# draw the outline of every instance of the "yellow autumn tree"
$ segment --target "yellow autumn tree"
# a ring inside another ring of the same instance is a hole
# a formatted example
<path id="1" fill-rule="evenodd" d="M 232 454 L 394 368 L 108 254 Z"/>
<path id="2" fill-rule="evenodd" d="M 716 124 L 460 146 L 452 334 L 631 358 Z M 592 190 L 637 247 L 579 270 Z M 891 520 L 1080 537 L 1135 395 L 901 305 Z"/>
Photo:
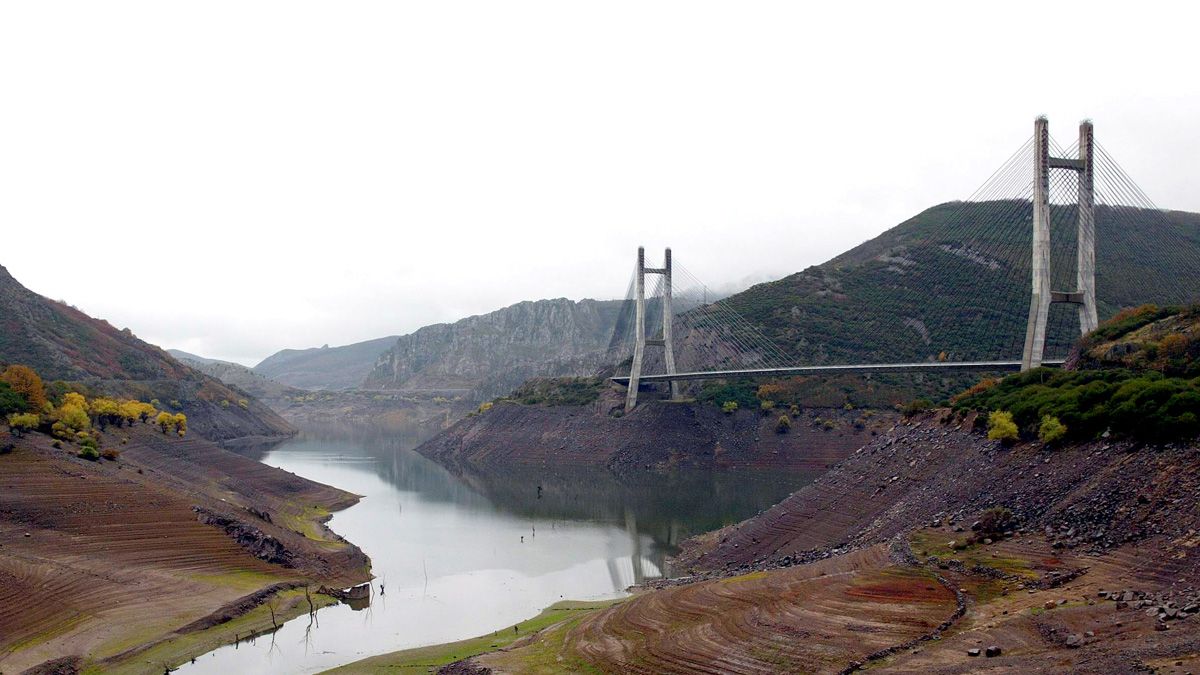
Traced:
<path id="1" fill-rule="evenodd" d="M 89 411 L 89 405 L 87 399 L 82 394 L 75 392 L 68 392 L 63 396 L 62 406 L 72 405 L 77 407 L 84 411 L 85 413 Z"/>
<path id="2" fill-rule="evenodd" d="M 156 423 L 164 434 L 168 433 L 168 429 L 175 429 L 175 417 L 170 413 L 164 411 L 159 413 L 156 418 Z"/>
<path id="3" fill-rule="evenodd" d="M 22 365 L 11 365 L 0 374 L 0 381 L 4 381 L 16 392 L 25 398 L 31 411 L 41 411 L 45 406 L 47 402 L 44 386 L 42 380 L 33 369 Z"/>

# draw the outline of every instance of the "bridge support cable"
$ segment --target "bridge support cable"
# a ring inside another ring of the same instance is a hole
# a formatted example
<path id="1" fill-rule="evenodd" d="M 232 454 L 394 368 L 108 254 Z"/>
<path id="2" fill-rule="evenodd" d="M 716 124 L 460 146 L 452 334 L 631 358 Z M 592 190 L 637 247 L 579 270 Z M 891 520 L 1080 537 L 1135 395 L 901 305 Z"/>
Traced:
<path id="1" fill-rule="evenodd" d="M 1122 308 L 1148 302 L 1172 304 L 1194 300 L 1200 290 L 1200 234 L 1178 217 L 1157 208 L 1093 137 L 1091 123 L 1081 124 L 1079 140 L 1062 149 L 1039 119 L 1034 137 L 1027 140 L 967 200 L 939 205 L 820 266 L 721 300 L 676 260 L 669 288 L 660 277 L 651 289 L 643 288 L 643 315 L 648 343 L 672 341 L 675 377 L 666 374 L 665 356 L 643 353 L 638 383 L 737 377 L 786 377 L 795 375 L 892 372 L 961 372 L 1060 363 L 1081 335 Z M 1139 273 L 1118 275 L 1114 270 L 1133 268 Z M 613 347 L 626 344 L 614 332 Z"/>

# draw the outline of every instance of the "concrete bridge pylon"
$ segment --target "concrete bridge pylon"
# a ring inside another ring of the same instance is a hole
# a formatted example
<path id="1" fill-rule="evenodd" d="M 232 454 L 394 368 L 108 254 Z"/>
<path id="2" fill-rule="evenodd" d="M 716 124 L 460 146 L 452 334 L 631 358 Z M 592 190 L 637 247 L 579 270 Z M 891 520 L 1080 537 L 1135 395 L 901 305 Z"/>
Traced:
<path id="1" fill-rule="evenodd" d="M 634 350 L 626 397 L 625 411 L 630 412 L 636 407 L 639 383 L 641 377 L 644 354 L 647 346 L 663 347 L 666 375 L 676 375 L 676 366 L 674 356 L 672 322 L 673 317 L 672 298 L 672 257 L 670 248 L 665 249 L 663 268 L 646 268 L 644 247 L 638 247 L 637 266 L 635 277 L 635 305 L 636 309 Z M 646 336 L 645 305 L 645 278 L 647 274 L 656 274 L 663 276 L 662 319 L 662 340 L 648 340 Z M 678 396 L 678 385 L 673 379 L 668 382 L 671 399 L 676 400 Z"/>
<path id="2" fill-rule="evenodd" d="M 1086 120 L 1080 123 L 1078 158 L 1060 158 L 1049 155 L 1048 120 L 1043 116 L 1035 120 L 1034 143 L 1034 173 L 1031 284 L 1032 291 L 1021 368 L 1025 371 L 1042 365 L 1050 306 L 1055 302 L 1078 305 L 1081 335 L 1094 330 L 1098 324 L 1095 290 L 1094 143 L 1092 122 Z M 1077 244 L 1077 262 L 1076 289 L 1068 291 L 1053 291 L 1051 287 L 1050 222 L 1050 173 L 1052 169 L 1072 170 L 1078 173 Z"/>

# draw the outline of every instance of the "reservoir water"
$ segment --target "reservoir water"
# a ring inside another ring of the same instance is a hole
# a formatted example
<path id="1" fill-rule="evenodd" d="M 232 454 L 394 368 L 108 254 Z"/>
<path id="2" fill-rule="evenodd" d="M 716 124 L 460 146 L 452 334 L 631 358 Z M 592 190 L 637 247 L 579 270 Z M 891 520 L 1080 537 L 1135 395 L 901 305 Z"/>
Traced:
<path id="1" fill-rule="evenodd" d="M 375 578 L 370 605 L 359 609 L 339 604 L 287 622 L 274 634 L 218 649 L 181 668 L 185 673 L 312 673 L 389 651 L 467 638 L 511 627 L 561 599 L 587 600 L 617 597 L 642 580 L 671 575 L 666 560 L 682 539 L 752 516 L 813 479 L 812 475 L 773 472 L 684 472 L 619 482 L 606 471 L 566 472 L 527 470 L 487 476 L 454 474 L 412 451 L 421 435 L 397 433 L 383 436 L 297 437 L 261 455 L 262 462 L 364 496 L 359 504 L 334 514 L 330 527 L 362 548 L 371 557 Z"/>

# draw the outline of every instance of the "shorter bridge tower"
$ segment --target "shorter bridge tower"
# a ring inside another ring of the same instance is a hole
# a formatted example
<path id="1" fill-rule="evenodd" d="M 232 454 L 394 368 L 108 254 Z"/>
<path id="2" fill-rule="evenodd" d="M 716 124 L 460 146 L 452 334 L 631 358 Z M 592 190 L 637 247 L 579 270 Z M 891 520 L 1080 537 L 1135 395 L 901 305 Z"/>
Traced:
<path id="1" fill-rule="evenodd" d="M 665 367 L 668 375 L 676 374 L 673 345 L 672 324 L 673 313 L 672 304 L 672 262 L 671 249 L 666 247 L 663 268 L 646 268 L 644 247 L 638 247 L 637 268 L 635 278 L 635 298 L 636 308 L 635 331 L 635 344 L 626 398 L 625 411 L 630 412 L 636 407 L 640 376 L 642 372 L 644 354 L 646 346 L 663 347 Z M 662 339 L 646 339 L 645 278 L 647 274 L 661 275 L 664 279 L 662 305 Z M 669 381 L 671 400 L 677 399 L 677 382 Z"/>
<path id="2" fill-rule="evenodd" d="M 1081 333 L 1085 334 L 1096 328 L 1098 321 L 1095 293 L 1095 220 L 1094 211 L 1093 128 L 1091 122 L 1086 120 L 1080 123 L 1078 158 L 1057 158 L 1049 155 L 1049 136 L 1047 119 L 1043 116 L 1035 119 L 1034 148 L 1034 174 L 1032 256 L 1032 293 L 1021 367 L 1022 372 L 1042 365 L 1050 305 L 1055 302 L 1078 305 Z M 1078 173 L 1077 258 L 1076 289 L 1071 291 L 1051 291 L 1050 221 L 1050 169 L 1064 169 Z"/>

